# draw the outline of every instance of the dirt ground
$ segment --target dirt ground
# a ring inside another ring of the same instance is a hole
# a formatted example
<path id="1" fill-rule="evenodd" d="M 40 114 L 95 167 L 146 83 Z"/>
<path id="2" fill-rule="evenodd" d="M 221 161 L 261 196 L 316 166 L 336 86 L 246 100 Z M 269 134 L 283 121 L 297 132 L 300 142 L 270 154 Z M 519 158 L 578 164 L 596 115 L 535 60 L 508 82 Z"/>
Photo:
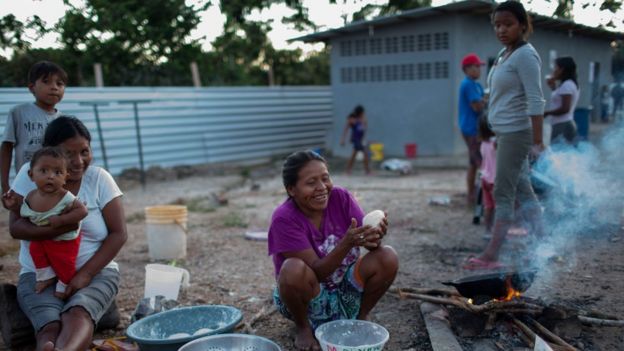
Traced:
<path id="1" fill-rule="evenodd" d="M 129 322 L 131 313 L 143 295 L 145 266 L 149 261 L 143 212 L 144 206 L 171 203 L 185 203 L 190 209 L 187 258 L 176 263 L 190 271 L 191 285 L 180 297 L 181 304 L 227 304 L 241 308 L 246 321 L 270 303 L 269 297 L 274 283 L 272 262 L 267 254 L 266 242 L 245 240 L 245 231 L 267 230 L 272 210 L 286 198 L 279 175 L 279 161 L 268 165 L 221 175 L 215 173 L 190 177 L 174 181 L 150 182 L 145 190 L 133 183 L 122 182 L 129 239 L 117 259 L 122 273 L 121 289 L 117 300 L 122 314 L 122 325 L 117 329 L 96 336 L 122 335 Z M 464 174 L 462 170 L 417 170 L 413 175 L 401 176 L 380 172 L 372 176 L 355 175 L 346 176 L 339 166 L 333 168 L 333 182 L 353 192 L 364 210 L 383 209 L 389 213 L 390 228 L 385 243 L 394 247 L 400 256 L 400 269 L 394 286 L 441 288 L 440 281 L 451 280 L 470 274 L 459 267 L 470 254 L 478 254 L 486 244 L 482 237 L 484 227 L 472 225 L 472 208 L 467 207 L 463 196 Z M 555 274 L 543 278 L 540 274 L 526 295 L 586 309 L 598 310 L 624 318 L 624 268 L 622 231 L 619 226 L 615 231 L 591 233 L 580 237 L 574 252 L 562 252 L 559 259 L 550 264 Z M 431 350 L 426 330 L 419 311 L 419 302 L 412 300 L 401 300 L 387 294 L 373 311 L 372 320 L 385 326 L 392 335 L 385 350 Z M 584 350 L 624 350 L 624 335 L 621 328 L 584 328 L 580 337 L 569 341 Z M 0 213 L 0 281 L 16 283 L 19 268 L 17 261 L 17 243 L 9 238 L 5 212 Z M 293 324 L 276 313 L 255 324 L 256 334 L 274 340 L 285 350 L 293 350 L 292 338 Z M 446 194 L 452 201 L 449 206 L 433 206 L 428 203 L 429 197 Z M 227 205 L 218 205 L 212 194 L 222 194 L 228 201 Z M 478 350 L 469 338 L 461 341 L 466 350 Z"/>

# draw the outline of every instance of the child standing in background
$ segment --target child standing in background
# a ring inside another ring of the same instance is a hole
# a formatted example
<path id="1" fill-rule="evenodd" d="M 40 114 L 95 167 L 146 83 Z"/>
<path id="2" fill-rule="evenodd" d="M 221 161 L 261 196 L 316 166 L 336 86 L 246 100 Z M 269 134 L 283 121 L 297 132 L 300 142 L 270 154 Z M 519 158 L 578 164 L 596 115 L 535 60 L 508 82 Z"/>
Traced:
<path id="1" fill-rule="evenodd" d="M 467 201 L 469 205 L 474 205 L 476 198 L 475 187 L 475 183 L 477 171 L 480 167 L 481 157 L 479 153 L 478 128 L 479 119 L 486 105 L 484 98 L 484 91 L 481 85 L 478 81 L 481 74 L 481 67 L 485 64 L 476 54 L 472 53 L 465 56 L 460 63 L 465 76 L 460 85 L 459 91 L 458 112 L 458 124 L 467 147 L 469 159 L 469 166 L 466 177 L 467 191 Z"/>
<path id="2" fill-rule="evenodd" d="M 28 175 L 35 184 L 37 188 L 29 193 L 20 205 L 14 197 L 5 199 L 7 207 L 16 212 L 22 217 L 27 218 L 34 224 L 38 226 L 50 226 L 54 228 L 59 228 L 69 224 L 78 223 L 88 215 L 88 209 L 73 194 L 64 188 L 67 176 L 68 161 L 60 149 L 52 147 L 45 147 L 35 152 L 31 160 Z M 76 261 L 80 244 L 79 229 L 62 234 L 50 240 L 31 241 L 29 245 L 29 251 L 36 269 L 36 279 L 35 292 L 40 293 L 53 283 L 58 278 L 54 295 L 64 300 L 66 287 L 74 276 L 76 271 Z"/>
<path id="3" fill-rule="evenodd" d="M 28 88 L 35 98 L 35 102 L 18 105 L 10 109 L 5 128 L 4 135 L 0 149 L 0 174 L 2 194 L 6 194 L 9 190 L 9 176 L 13 150 L 15 150 L 15 171 L 18 172 L 22 165 L 29 162 L 35 152 L 41 148 L 44 132 L 49 122 L 58 116 L 59 112 L 55 107 L 63 98 L 68 77 L 65 71 L 53 62 L 42 61 L 33 65 L 29 71 L 28 78 Z"/>
<path id="4" fill-rule="evenodd" d="M 343 146 L 345 145 L 345 139 L 348 131 L 351 131 L 350 139 L 353 146 L 353 151 L 346 168 L 346 173 L 350 174 L 358 152 L 363 152 L 363 161 L 366 174 L 370 174 L 368 155 L 365 148 L 364 142 L 364 138 L 367 127 L 367 121 L 364 109 L 361 105 L 358 105 L 348 117 L 342 136 L 340 144 Z"/>
<path id="5" fill-rule="evenodd" d="M 486 228 L 486 235 L 491 235 L 492 228 L 495 209 L 495 203 L 493 195 L 494 183 L 496 175 L 496 150 L 495 135 L 489 127 L 487 118 L 481 118 L 479 124 L 480 150 L 482 158 L 481 166 L 480 170 L 481 174 L 482 200 L 484 211 L 484 220 Z"/>

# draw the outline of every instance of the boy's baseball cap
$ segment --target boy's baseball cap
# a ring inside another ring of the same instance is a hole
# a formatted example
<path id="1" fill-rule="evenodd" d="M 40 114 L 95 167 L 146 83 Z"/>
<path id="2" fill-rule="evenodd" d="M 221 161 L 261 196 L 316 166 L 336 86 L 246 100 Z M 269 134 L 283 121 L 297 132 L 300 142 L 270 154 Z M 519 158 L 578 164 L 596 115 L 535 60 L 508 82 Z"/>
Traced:
<path id="1" fill-rule="evenodd" d="M 472 65 L 482 65 L 486 64 L 474 53 L 470 53 L 465 56 L 464 57 L 461 62 L 462 67 L 464 67 Z"/>

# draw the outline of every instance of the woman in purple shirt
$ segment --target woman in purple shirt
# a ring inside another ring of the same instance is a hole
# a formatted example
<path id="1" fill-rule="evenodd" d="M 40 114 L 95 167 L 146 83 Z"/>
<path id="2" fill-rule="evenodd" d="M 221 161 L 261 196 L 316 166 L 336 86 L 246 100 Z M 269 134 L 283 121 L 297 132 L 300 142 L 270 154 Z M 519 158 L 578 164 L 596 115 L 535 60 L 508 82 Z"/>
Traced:
<path id="1" fill-rule="evenodd" d="M 296 323 L 295 347 L 300 350 L 320 350 L 312 329 L 325 322 L 338 319 L 366 319 L 369 313 L 393 282 L 398 269 L 398 256 L 391 247 L 381 245 L 382 238 L 386 235 L 388 222 L 385 217 L 377 227 L 362 226 L 363 212 L 349 192 L 332 184 L 325 159 L 311 151 L 300 151 L 289 156 L 284 163 L 282 172 L 283 182 L 289 198 L 274 211 L 269 232 L 268 248 L 274 262 L 277 286 L 273 293 L 274 300 L 280 312 Z M 371 252 L 360 258 L 360 247 L 365 247 Z"/>

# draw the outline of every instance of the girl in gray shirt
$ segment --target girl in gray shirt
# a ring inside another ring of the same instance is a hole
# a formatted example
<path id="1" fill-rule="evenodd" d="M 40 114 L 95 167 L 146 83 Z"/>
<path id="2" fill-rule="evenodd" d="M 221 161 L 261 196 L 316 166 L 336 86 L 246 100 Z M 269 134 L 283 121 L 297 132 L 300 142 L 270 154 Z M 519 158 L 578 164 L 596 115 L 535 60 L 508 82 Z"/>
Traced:
<path id="1" fill-rule="evenodd" d="M 515 1 L 508 1 L 498 5 L 493 14 L 493 24 L 497 38 L 505 46 L 490 73 L 488 80 L 490 91 L 488 119 L 497 137 L 496 174 L 494 191 L 495 207 L 495 220 L 492 232 L 493 236 L 484 252 L 478 257 L 470 258 L 463 267 L 469 269 L 496 269 L 503 265 L 498 261 L 499 251 L 515 219 L 514 210 L 517 202 L 523 219 L 528 219 L 528 229 L 531 234 L 541 235 L 541 209 L 530 183 L 528 157 L 530 152 L 537 154 L 543 150 L 542 133 L 544 102 L 541 86 L 541 59 L 532 45 L 525 42 L 531 28 L 530 20 L 522 4 Z"/>

